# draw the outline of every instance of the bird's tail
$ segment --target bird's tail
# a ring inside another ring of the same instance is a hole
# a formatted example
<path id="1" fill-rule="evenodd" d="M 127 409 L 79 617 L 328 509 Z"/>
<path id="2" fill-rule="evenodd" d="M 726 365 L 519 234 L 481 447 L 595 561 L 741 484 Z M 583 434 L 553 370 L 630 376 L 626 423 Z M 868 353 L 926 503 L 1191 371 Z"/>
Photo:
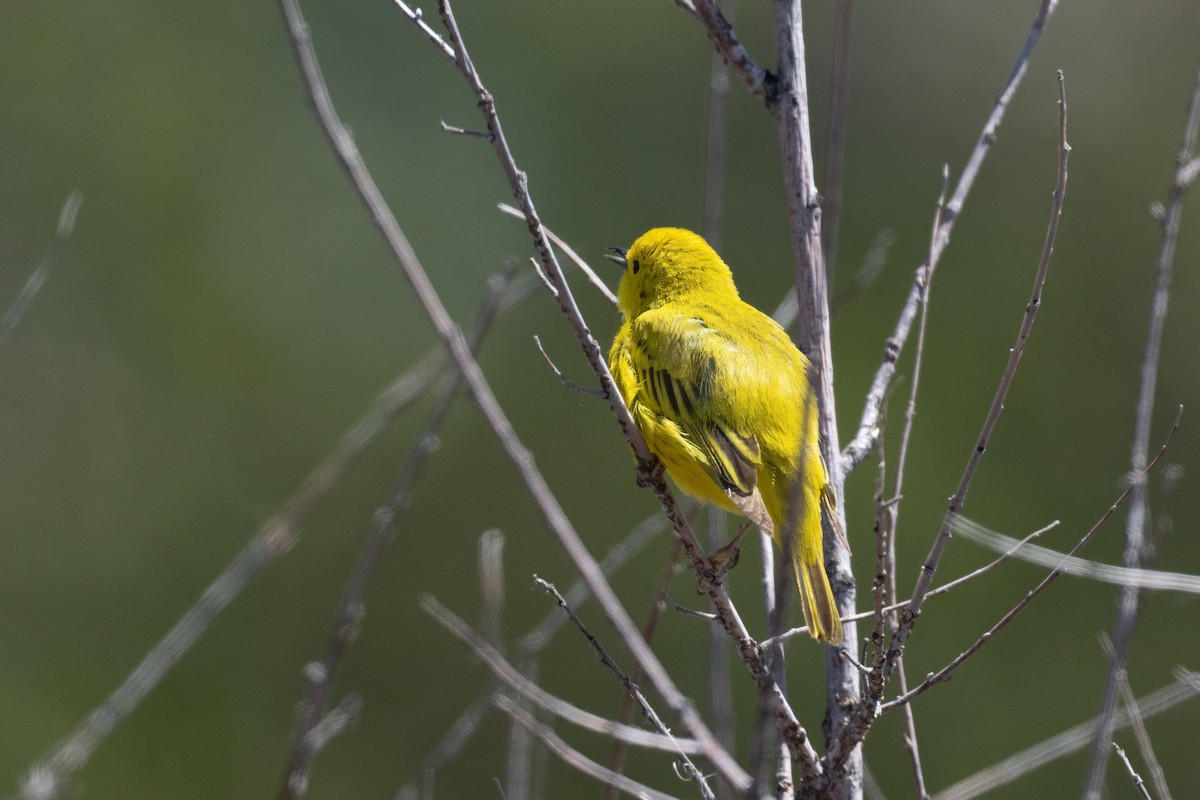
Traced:
<path id="1" fill-rule="evenodd" d="M 822 542 L 820 503 L 812 503 L 812 510 L 803 514 L 792 549 L 792 556 L 796 585 L 806 623 L 812 636 L 819 641 L 832 645 L 840 644 L 844 636 L 839 612 L 825 569 Z"/>

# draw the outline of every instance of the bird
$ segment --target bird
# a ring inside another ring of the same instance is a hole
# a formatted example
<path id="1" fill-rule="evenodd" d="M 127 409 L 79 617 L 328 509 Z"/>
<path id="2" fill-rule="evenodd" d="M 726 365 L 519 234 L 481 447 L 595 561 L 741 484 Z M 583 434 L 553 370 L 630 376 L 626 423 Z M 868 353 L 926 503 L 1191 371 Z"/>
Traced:
<path id="1" fill-rule="evenodd" d="M 628 248 L 609 248 L 608 257 L 624 267 L 617 294 L 622 321 L 608 355 L 613 380 L 649 448 L 679 489 L 728 511 L 739 513 L 768 533 L 790 558 L 805 621 L 813 638 L 833 646 L 842 642 L 842 624 L 824 565 L 822 513 L 828 514 L 835 533 L 845 542 L 836 518 L 836 501 L 820 451 L 817 400 L 810 380 L 811 364 L 776 321 L 740 298 L 730 268 L 702 236 L 682 228 L 649 229 Z M 736 564 L 737 544 L 748 524 L 732 542 L 713 559 L 715 568 Z"/>

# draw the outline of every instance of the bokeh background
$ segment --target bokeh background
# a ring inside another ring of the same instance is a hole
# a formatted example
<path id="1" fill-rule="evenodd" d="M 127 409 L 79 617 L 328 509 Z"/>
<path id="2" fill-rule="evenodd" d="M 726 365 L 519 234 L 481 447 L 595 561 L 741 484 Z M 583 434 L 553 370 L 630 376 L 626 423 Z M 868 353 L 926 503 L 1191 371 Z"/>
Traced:
<path id="1" fill-rule="evenodd" d="M 274 3 L 4 0 L 0 33 L 0 306 L 7 307 L 51 241 L 57 211 L 73 186 L 85 194 L 76 230 L 46 288 L 0 352 L 0 785 L 13 790 L 30 765 L 109 693 L 393 377 L 436 344 L 434 334 L 315 125 Z M 1048 28 L 937 273 L 900 533 L 901 584 L 910 586 L 970 450 L 1015 335 L 1045 232 L 1055 168 L 1057 68 L 1066 71 L 1072 151 L 1067 203 L 1040 319 L 965 513 L 989 527 L 1017 535 L 1059 518 L 1045 544 L 1066 550 L 1116 496 L 1128 467 L 1133 408 L 1161 230 L 1147 208 L 1168 191 L 1199 56 L 1200 6 L 1191 0 L 1144 3 L 1064 2 Z M 710 46 L 699 24 L 669 1 L 558 4 L 461 0 L 457 15 L 545 220 L 589 259 L 655 225 L 701 226 Z M 417 608 L 427 591 L 469 620 L 478 621 L 477 536 L 493 527 L 506 534 L 504 634 L 513 640 L 551 609 L 546 596 L 528 589 L 534 572 L 565 586 L 575 575 L 479 414 L 460 402 L 368 594 L 366 620 L 335 688 L 364 695 L 362 721 L 317 759 L 310 797 L 391 797 L 489 676 L 464 649 Z M 404 417 L 307 522 L 296 548 L 260 576 L 76 778 L 77 797 L 269 797 L 279 786 L 304 664 L 318 656 L 343 580 L 421 421 L 421 406 Z M 881 229 L 896 235 L 883 275 L 833 321 L 840 429 L 847 438 L 927 240 L 943 162 L 956 178 L 1025 38 L 1036 1 L 857 3 L 838 282 L 845 283 Z M 532 251 L 524 226 L 495 210 L 511 197 L 490 148 L 440 132 L 438 121 L 478 128 L 476 105 L 454 67 L 388 2 L 307 2 L 304 7 L 338 108 L 451 312 L 465 320 L 507 258 L 526 264 Z M 992 644 L 916 707 L 927 777 L 935 790 L 1095 714 L 1107 669 L 1095 638 L 1113 622 L 1115 588 L 1065 577 Z M 536 333 L 567 374 L 586 383 L 590 375 L 553 301 L 543 293 L 497 325 L 482 351 L 483 368 L 583 537 L 601 554 L 656 505 L 635 483 L 627 448 L 603 403 L 563 389 L 532 345 Z M 791 263 L 775 125 L 736 82 L 730 94 L 723 251 L 749 301 L 772 309 L 790 283 Z M 1200 198 L 1192 198 L 1179 244 L 1151 442 L 1157 448 L 1179 403 L 1198 408 Z M 921 676 L 957 654 L 1045 572 L 1015 563 L 928 607 L 909 649 L 909 674 Z M 1200 667 L 1194 595 L 1151 596 L 1136 636 L 1129 677 L 1138 695 L 1169 683 L 1174 666 Z M 1190 414 L 1167 459 L 1185 469 L 1160 567 L 1196 574 L 1200 429 Z M 562 634 L 541 666 L 546 687 L 614 717 L 620 692 L 576 634 Z M 492 776 L 503 778 L 507 723 L 494 715 L 438 784 L 441 797 L 496 797 Z M 1176 797 L 1200 782 L 1194 701 L 1149 723 Z M 678 680 L 705 708 L 706 628 L 696 619 L 668 614 L 655 643 Z M 818 159 L 823 160 L 834 3 L 808 3 L 806 16 Z M 644 619 L 672 543 L 662 536 L 613 581 L 637 619 Z M 872 733 L 867 761 L 889 797 L 913 796 L 896 718 Z M 864 602 L 872 573 L 868 468 L 849 478 L 848 517 Z M 819 653 L 805 640 L 790 648 L 792 692 L 809 730 L 820 729 Z M 1071 796 L 1082 782 L 1083 755 L 1034 772 L 993 797 Z M 737 27 L 752 53 L 770 66 L 770 7 L 743 2 Z M 753 556 L 731 578 L 752 630 L 763 631 Z M 597 786 L 552 761 L 544 797 L 599 796 Z M 580 280 L 578 298 L 598 338 L 607 342 L 618 319 Z M 941 573 L 953 577 L 992 558 L 975 544 L 955 539 Z M 632 773 L 685 797 L 663 758 L 638 757 Z M 1097 561 L 1120 562 L 1123 514 L 1084 553 Z M 753 693 L 735 662 L 741 748 Z M 568 730 L 572 742 L 604 761 L 604 741 Z M 1115 763 L 1108 774 L 1112 798 L 1133 796 Z M 619 653 L 605 620 L 589 605 L 583 615 Z M 680 574 L 671 591 L 692 603 L 692 577 Z"/>

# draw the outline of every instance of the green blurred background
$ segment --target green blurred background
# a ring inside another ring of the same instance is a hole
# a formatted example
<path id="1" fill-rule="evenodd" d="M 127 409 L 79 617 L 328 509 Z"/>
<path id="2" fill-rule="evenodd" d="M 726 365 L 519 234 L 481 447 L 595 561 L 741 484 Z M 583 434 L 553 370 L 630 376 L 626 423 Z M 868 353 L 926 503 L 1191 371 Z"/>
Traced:
<path id="1" fill-rule="evenodd" d="M 0 307 L 7 307 L 50 242 L 58 209 L 72 186 L 86 198 L 58 270 L 0 353 L 0 783 L 14 789 L 25 770 L 108 694 L 395 375 L 436 344 L 434 334 L 315 125 L 274 3 L 3 2 L 0 39 Z M 1140 4 L 1066 1 L 1052 20 L 936 275 L 919 409 L 900 525 L 901 586 L 910 586 L 970 450 L 1018 327 L 1045 230 L 1054 178 L 1057 68 L 1067 75 L 1072 178 L 1042 314 L 965 513 L 990 527 L 1018 535 L 1057 518 L 1064 524 L 1044 543 L 1065 550 L 1117 495 L 1128 464 L 1134 402 L 1160 231 L 1146 208 L 1168 190 L 1199 54 L 1200 4 L 1187 0 Z M 672 3 L 462 3 L 457 15 L 545 220 L 590 260 L 654 225 L 701 226 L 710 45 L 700 25 Z M 486 671 L 416 606 L 427 591 L 472 622 L 479 620 L 476 539 L 488 527 L 505 531 L 506 636 L 520 636 L 551 607 L 530 585 L 533 572 L 566 586 L 575 574 L 477 412 L 461 402 L 367 597 L 367 618 L 335 688 L 365 696 L 362 721 L 317 759 L 310 797 L 390 797 L 418 772 L 421 759 L 487 679 Z M 78 776 L 84 797 L 267 797 L 279 786 L 304 663 L 318 656 L 344 577 L 421 421 L 420 408 L 402 419 L 309 521 L 295 550 L 259 577 Z M 927 239 L 944 161 L 956 178 L 1026 35 L 1036 1 L 857 4 L 838 279 L 848 278 L 882 228 L 897 237 L 883 275 L 833 322 L 840 430 L 847 439 Z M 389 2 L 304 4 L 336 104 L 452 314 L 465 320 L 508 257 L 526 264 L 531 248 L 524 226 L 494 209 L 511 197 L 490 147 L 439 131 L 439 119 L 473 129 L 481 120 L 460 75 Z M 1066 577 L 959 673 L 916 705 L 927 778 L 934 791 L 1096 713 L 1106 670 L 1095 636 L 1111 626 L 1116 589 Z M 627 447 L 603 404 L 561 388 L 531 344 L 534 333 L 575 380 L 590 374 L 554 302 L 543 293 L 497 326 L 481 355 L 485 371 L 578 529 L 599 555 L 656 506 L 636 485 Z M 790 283 L 791 261 L 774 124 L 736 82 L 731 91 L 723 251 L 749 301 L 771 309 Z M 1157 448 L 1179 402 L 1193 410 L 1167 458 L 1185 467 L 1161 568 L 1200 572 L 1197 433 L 1200 198 L 1192 198 L 1179 243 L 1152 439 Z M 909 675 L 922 676 L 959 652 L 1045 573 L 1014 563 L 927 609 L 909 650 Z M 1129 677 L 1138 695 L 1168 683 L 1174 666 L 1200 667 L 1195 596 L 1153 595 L 1136 636 Z M 564 633 L 543 662 L 544 685 L 600 713 L 615 717 L 620 692 L 579 638 Z M 439 783 L 441 797 L 492 797 L 503 773 L 507 725 L 495 715 Z M 1200 782 L 1194 701 L 1149 724 L 1176 797 Z M 679 683 L 705 707 L 705 624 L 669 614 L 655 641 Z M 823 160 L 833 3 L 805 8 L 818 157 Z M 913 796 L 897 718 L 885 718 L 868 741 L 868 764 L 890 797 Z M 848 482 L 848 519 L 864 604 L 873 571 L 869 500 L 873 470 L 859 469 Z M 636 618 L 644 620 L 671 544 L 662 536 L 613 582 Z M 1085 759 L 1076 755 L 993 793 L 995 798 L 1077 794 Z M 792 686 L 802 721 L 820 729 L 819 653 L 808 641 L 790 648 Z M 766 2 L 741 3 L 738 29 L 752 52 L 771 66 L 771 12 Z M 753 555 L 731 580 L 753 632 L 762 633 Z M 599 788 L 552 760 L 545 797 L 599 796 Z M 617 317 L 579 280 L 578 298 L 598 338 L 607 343 Z M 975 544 L 956 538 L 941 571 L 952 577 L 992 558 Z M 686 797 L 662 757 L 637 757 L 632 774 Z M 1120 561 L 1123 513 L 1084 551 L 1091 559 Z M 743 747 L 753 697 L 741 666 L 733 664 Z M 566 730 L 578 747 L 605 761 L 603 740 Z M 611 645 L 614 634 L 591 605 L 583 615 Z M 1111 797 L 1134 791 L 1111 764 Z M 687 573 L 672 592 L 695 603 Z"/>

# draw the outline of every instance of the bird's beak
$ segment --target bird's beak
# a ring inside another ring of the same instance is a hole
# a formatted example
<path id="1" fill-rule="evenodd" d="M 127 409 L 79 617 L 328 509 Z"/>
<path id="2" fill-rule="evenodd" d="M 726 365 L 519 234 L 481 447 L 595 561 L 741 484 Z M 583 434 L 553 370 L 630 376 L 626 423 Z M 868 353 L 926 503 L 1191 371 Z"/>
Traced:
<path id="1" fill-rule="evenodd" d="M 606 249 L 605 257 L 624 268 L 627 263 L 626 254 L 627 256 L 627 249 L 618 247 L 610 247 Z"/>

